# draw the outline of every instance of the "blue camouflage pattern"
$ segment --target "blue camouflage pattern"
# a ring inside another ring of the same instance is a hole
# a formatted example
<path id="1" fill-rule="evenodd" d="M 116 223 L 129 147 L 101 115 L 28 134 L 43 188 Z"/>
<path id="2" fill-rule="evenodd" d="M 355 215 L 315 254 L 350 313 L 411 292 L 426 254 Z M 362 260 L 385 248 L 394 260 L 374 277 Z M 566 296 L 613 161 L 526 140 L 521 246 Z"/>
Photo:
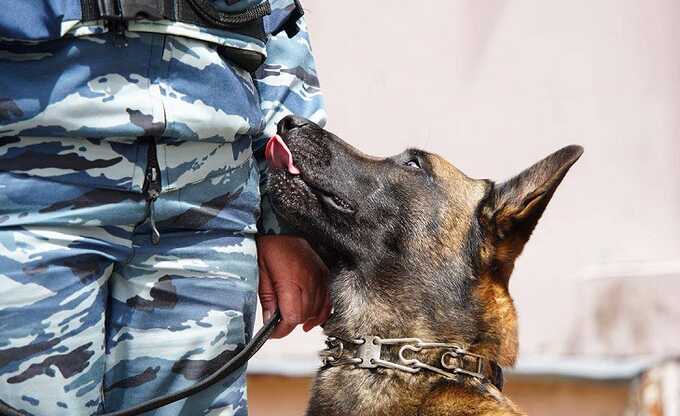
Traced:
<path id="1" fill-rule="evenodd" d="M 33 43 L 7 41 L 7 16 L 0 18 L 0 84 L 0 401 L 31 415 L 93 415 L 122 409 L 193 384 L 223 364 L 252 335 L 258 282 L 255 234 L 280 231 L 259 187 L 266 174 L 259 151 L 284 115 L 297 114 L 322 124 L 326 118 L 304 19 L 297 21 L 300 32 L 291 39 L 283 32 L 268 39 L 265 64 L 252 75 L 219 55 L 217 45 L 233 41 L 199 28 L 170 30 L 163 21 L 154 30 L 126 31 L 127 47 L 117 47 L 115 35 L 93 24 L 75 23 L 53 40 Z M 247 415 L 245 375 L 243 370 L 198 395 L 149 414 L 162 415 Z M 138 139 L 143 136 L 156 137 L 161 189 L 154 215 L 161 237 L 159 246 L 151 243 L 147 203 L 143 192 L 150 142 Z M 282 25 L 293 1 L 274 2 L 264 25 L 271 29 Z"/>
<path id="2" fill-rule="evenodd" d="M 0 232 L 0 392 L 5 403 L 36 415 L 87 415 L 124 408 L 159 395 L 187 387 L 218 368 L 250 336 L 254 319 L 257 279 L 252 205 L 257 196 L 258 177 L 245 165 L 238 174 L 226 174 L 161 195 L 156 204 L 156 219 L 162 236 L 159 246 L 151 244 L 147 226 L 135 227 L 146 216 L 145 201 L 139 194 L 53 182 L 42 178 L 0 173 L 0 200 L 3 222 Z M 246 415 L 245 379 L 239 373 L 207 391 L 155 414 L 192 415 L 205 414 Z"/>

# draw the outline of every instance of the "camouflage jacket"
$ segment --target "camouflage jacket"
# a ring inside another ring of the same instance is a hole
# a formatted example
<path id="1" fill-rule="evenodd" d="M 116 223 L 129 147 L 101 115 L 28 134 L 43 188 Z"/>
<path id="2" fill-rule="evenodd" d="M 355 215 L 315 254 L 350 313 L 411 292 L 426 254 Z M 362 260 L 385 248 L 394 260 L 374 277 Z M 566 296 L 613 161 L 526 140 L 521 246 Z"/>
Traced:
<path id="1" fill-rule="evenodd" d="M 163 20 L 129 22 L 123 44 L 104 21 L 83 21 L 78 0 L 49 0 L 41 1 L 9 0 L 2 3 L 5 11 L 0 14 L 0 170 L 49 178 L 56 181 L 134 192 L 142 192 L 147 159 L 137 138 L 143 136 L 162 137 L 158 157 L 163 177 L 163 193 L 230 171 L 246 163 L 255 166 L 253 155 L 275 131 L 276 122 L 286 115 L 293 113 L 323 124 L 325 113 L 304 19 L 297 20 L 298 33 L 291 38 L 284 32 L 269 36 L 266 42 L 219 30 Z M 221 46 L 256 51 L 267 58 L 253 74 L 239 67 L 221 52 Z M 264 29 L 272 34 L 290 19 L 293 0 L 272 0 L 270 14 L 264 17 Z M 214 7 L 227 11 L 251 6 L 264 0 L 212 0 Z"/>

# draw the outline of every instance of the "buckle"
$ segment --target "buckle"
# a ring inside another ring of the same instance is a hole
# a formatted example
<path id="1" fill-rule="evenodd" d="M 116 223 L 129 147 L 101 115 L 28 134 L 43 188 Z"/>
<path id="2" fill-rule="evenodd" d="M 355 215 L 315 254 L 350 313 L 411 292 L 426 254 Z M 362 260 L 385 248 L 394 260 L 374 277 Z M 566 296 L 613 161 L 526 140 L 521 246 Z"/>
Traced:
<path id="1" fill-rule="evenodd" d="M 123 19 L 128 20 L 137 20 L 141 19 L 160 20 L 166 16 L 165 11 L 165 5 L 164 0 L 119 0 L 121 5 Z"/>
<path id="2" fill-rule="evenodd" d="M 327 346 L 326 350 L 321 352 L 322 361 L 323 365 L 333 365 L 341 359 L 344 351 L 344 345 L 342 341 L 334 337 L 328 337 L 325 342 Z M 337 347 L 337 351 L 333 351 L 336 349 Z"/>
<path id="3" fill-rule="evenodd" d="M 377 363 L 380 358 L 382 344 L 375 342 L 379 337 L 371 336 L 365 336 L 362 344 L 358 345 L 357 350 L 356 357 L 361 359 L 361 362 L 356 365 L 361 368 L 376 368 L 378 367 Z"/>
<path id="4" fill-rule="evenodd" d="M 98 0 L 101 13 L 101 17 L 108 20 L 121 20 L 125 21 L 145 19 L 154 20 L 160 20 L 166 18 L 165 0 Z"/>
<path id="5" fill-rule="evenodd" d="M 484 357 L 479 355 L 467 352 L 461 349 L 455 349 L 445 352 L 441 357 L 441 364 L 443 368 L 452 370 L 454 374 L 462 374 L 483 380 L 487 377 L 483 374 L 484 369 Z M 474 371 L 466 370 L 466 359 L 475 360 L 476 367 Z"/>

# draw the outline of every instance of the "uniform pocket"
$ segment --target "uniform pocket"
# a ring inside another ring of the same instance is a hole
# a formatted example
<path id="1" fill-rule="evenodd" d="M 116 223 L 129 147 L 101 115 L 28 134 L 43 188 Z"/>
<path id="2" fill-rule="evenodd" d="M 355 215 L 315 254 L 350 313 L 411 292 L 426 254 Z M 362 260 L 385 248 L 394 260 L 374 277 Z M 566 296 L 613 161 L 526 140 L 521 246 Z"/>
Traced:
<path id="1" fill-rule="evenodd" d="M 43 178 L 51 181 L 88 187 L 141 193 L 144 180 L 144 169 L 146 165 L 146 144 L 111 140 L 77 138 L 9 136 L 11 137 L 0 137 L 0 170 L 17 174 Z"/>

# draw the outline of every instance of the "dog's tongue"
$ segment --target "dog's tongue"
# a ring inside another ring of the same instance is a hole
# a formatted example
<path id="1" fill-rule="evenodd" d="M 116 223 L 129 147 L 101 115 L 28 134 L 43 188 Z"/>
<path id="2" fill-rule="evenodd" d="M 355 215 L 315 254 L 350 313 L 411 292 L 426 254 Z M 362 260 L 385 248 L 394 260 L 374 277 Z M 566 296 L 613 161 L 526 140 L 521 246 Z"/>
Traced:
<path id="1" fill-rule="evenodd" d="M 271 167 L 275 169 L 287 169 L 290 174 L 297 175 L 301 174 L 298 168 L 294 165 L 292 155 L 288 147 L 279 135 L 274 135 L 267 143 L 265 149 L 265 157 Z"/>

